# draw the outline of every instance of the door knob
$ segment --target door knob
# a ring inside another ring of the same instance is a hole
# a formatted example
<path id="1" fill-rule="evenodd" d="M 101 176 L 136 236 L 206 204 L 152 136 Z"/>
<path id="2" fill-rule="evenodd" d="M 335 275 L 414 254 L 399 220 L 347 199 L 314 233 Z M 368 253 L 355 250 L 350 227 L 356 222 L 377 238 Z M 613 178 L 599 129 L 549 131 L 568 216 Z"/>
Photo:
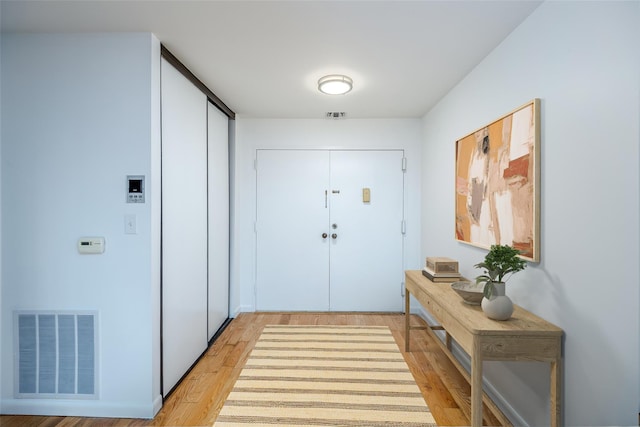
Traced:
<path id="1" fill-rule="evenodd" d="M 337 237 L 337 234 L 335 233 L 334 233 L 330 236 L 334 239 L 338 238 Z"/>
<path id="2" fill-rule="evenodd" d="M 323 233 L 322 236 L 323 239 L 325 239 L 329 236 L 328 235 L 327 233 Z"/>

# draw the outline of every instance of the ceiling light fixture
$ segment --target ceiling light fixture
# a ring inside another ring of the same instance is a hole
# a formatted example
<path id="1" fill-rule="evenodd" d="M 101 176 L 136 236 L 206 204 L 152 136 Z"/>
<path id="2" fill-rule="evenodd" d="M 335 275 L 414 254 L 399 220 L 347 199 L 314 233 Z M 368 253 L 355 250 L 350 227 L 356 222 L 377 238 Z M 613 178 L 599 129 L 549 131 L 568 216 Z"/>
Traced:
<path id="1" fill-rule="evenodd" d="M 343 75 L 328 75 L 323 77 L 318 80 L 318 90 L 323 93 L 331 95 L 341 95 L 347 93 L 352 90 L 353 84 L 352 79 L 347 76 Z"/>

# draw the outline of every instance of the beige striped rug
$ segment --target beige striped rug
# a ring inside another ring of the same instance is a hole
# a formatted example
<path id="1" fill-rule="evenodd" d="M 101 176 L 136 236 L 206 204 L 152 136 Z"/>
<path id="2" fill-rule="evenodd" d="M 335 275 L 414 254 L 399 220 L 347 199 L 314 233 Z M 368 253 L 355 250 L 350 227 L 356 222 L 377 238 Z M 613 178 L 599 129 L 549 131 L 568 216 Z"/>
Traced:
<path id="1" fill-rule="evenodd" d="M 266 325 L 263 331 L 213 426 L 219 427 L 251 425 L 352 426 L 435 426 L 435 422 L 406 364 L 388 327 L 328 326 L 292 326 Z"/>

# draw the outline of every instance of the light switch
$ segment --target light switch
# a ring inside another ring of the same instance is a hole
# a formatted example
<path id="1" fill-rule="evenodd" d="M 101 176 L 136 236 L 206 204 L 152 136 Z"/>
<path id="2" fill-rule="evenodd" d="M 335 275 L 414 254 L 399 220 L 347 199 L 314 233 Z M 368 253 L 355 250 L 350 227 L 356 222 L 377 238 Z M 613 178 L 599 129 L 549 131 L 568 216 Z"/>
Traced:
<path id="1" fill-rule="evenodd" d="M 370 189 L 371 188 L 363 188 L 362 193 L 362 197 L 363 203 L 370 203 L 371 194 Z"/>
<path id="2" fill-rule="evenodd" d="M 137 234 L 136 214 L 128 214 L 126 215 L 125 216 L 125 234 Z"/>
<path id="3" fill-rule="evenodd" d="M 102 254 L 105 249 L 105 237 L 81 237 L 78 241 L 77 245 L 79 253 L 84 254 Z"/>

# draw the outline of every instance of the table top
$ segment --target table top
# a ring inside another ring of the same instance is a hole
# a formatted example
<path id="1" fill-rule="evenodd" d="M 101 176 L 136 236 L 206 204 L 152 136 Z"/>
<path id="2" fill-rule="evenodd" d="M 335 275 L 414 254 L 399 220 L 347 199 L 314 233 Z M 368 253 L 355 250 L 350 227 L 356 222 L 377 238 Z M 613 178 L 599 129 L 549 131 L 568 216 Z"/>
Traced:
<path id="1" fill-rule="evenodd" d="M 410 280 L 418 287 L 415 291 L 409 290 L 420 301 L 420 292 L 423 292 L 452 316 L 459 321 L 462 326 L 474 335 L 497 335 L 560 336 L 564 333 L 560 328 L 515 304 L 514 305 L 514 312 L 511 318 L 505 321 L 498 321 L 490 319 L 483 313 L 480 306 L 475 306 L 464 303 L 462 298 L 451 288 L 451 283 L 443 282 L 433 282 L 423 276 L 421 270 L 409 270 L 405 272 L 407 277 L 407 288 Z"/>

